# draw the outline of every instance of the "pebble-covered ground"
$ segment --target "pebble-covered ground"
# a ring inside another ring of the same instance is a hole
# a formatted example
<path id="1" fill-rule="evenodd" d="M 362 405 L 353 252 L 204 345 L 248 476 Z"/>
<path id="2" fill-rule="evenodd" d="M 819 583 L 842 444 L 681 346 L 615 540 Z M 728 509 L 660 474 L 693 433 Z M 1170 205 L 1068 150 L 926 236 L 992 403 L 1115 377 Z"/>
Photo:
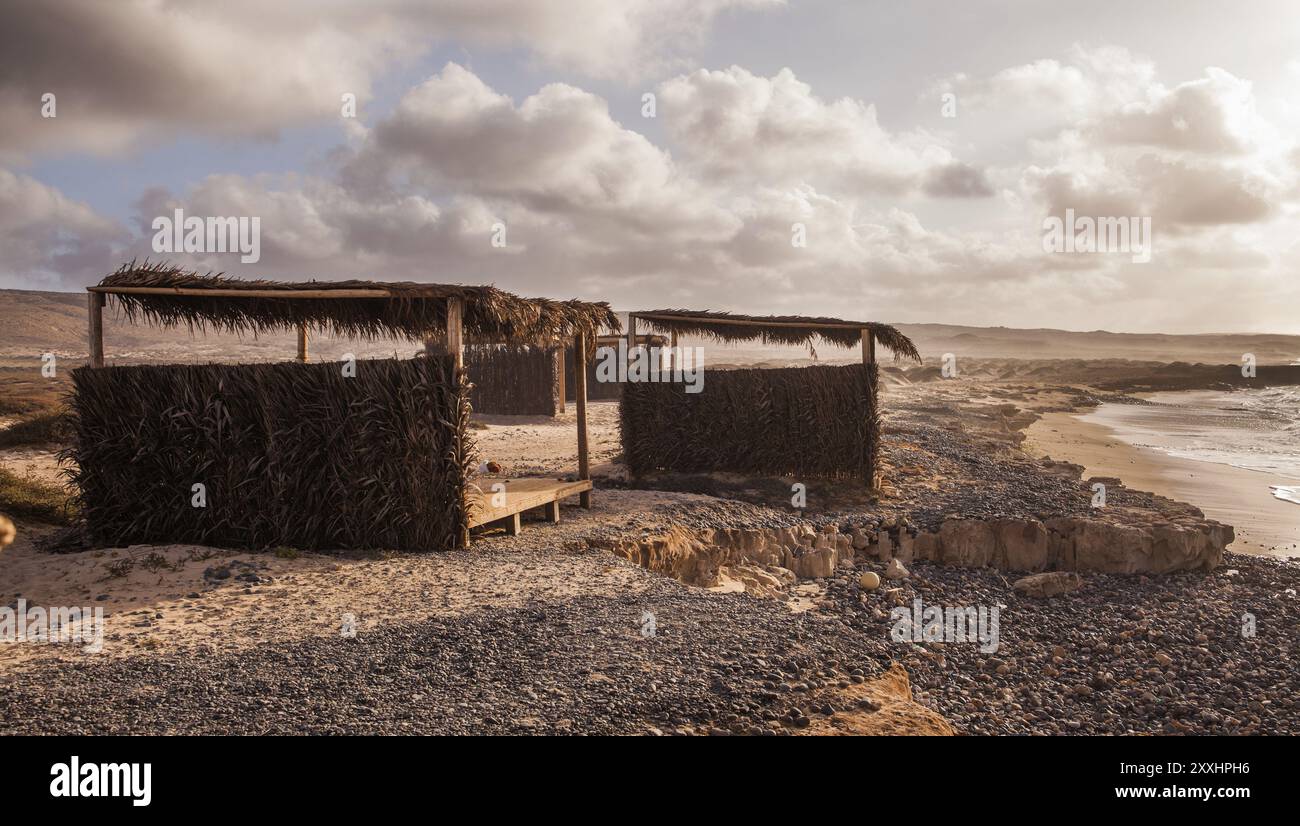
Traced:
<path id="1" fill-rule="evenodd" d="M 989 655 L 971 643 L 914 643 L 899 658 L 907 667 L 918 699 L 941 712 L 960 732 L 976 734 L 1135 733 L 1300 734 L 1300 563 L 1230 553 L 1219 570 L 1154 577 L 1088 574 L 1082 590 L 1044 600 L 1019 596 L 1008 587 L 1009 576 L 990 569 L 957 569 L 918 563 L 892 599 L 910 608 L 919 596 L 925 606 L 999 606 L 999 648 Z M 880 594 L 864 595 L 853 576 L 829 580 L 828 607 L 872 638 L 888 633 L 890 618 L 876 616 Z"/>
<path id="2" fill-rule="evenodd" d="M 14 733 L 112 734 L 117 733 L 579 733 L 586 734 L 732 731 L 758 733 L 777 730 L 765 718 L 789 717 L 798 695 L 769 688 L 788 680 L 819 687 L 827 680 L 860 680 L 881 670 L 872 652 L 885 653 L 879 641 L 813 614 L 792 614 L 778 601 L 694 589 L 646 572 L 652 589 L 622 596 L 587 597 L 388 626 L 347 639 L 318 637 L 208 657 L 203 651 L 105 662 L 47 663 L 9 676 L 0 700 L 0 731 Z M 654 635 L 643 633 L 645 612 L 654 613 Z"/>
<path id="3" fill-rule="evenodd" d="M 51 661 L 8 672 L 0 699 L 0 733 L 724 733 L 794 733 L 820 716 L 845 713 L 835 690 L 877 676 L 894 660 L 907 666 L 916 698 L 948 719 L 960 733 L 1300 733 L 1296 669 L 1300 648 L 1300 565 L 1233 555 L 1232 570 L 1158 578 L 1089 576 L 1082 591 L 1041 601 L 1018 597 L 999 572 L 916 565 L 911 578 L 867 594 L 857 586 L 858 571 L 828 580 L 817 609 L 794 615 L 779 601 L 700 590 L 645 572 L 645 587 L 624 595 L 575 598 L 383 626 L 351 637 L 313 637 L 225 653 L 198 650 L 116 660 Z M 892 641 L 889 609 L 919 597 L 925 605 L 1000 607 L 998 650 L 983 654 L 974 642 L 916 643 Z M 1242 637 L 1242 614 L 1254 614 L 1256 636 Z M 655 634 L 642 634 L 646 611 L 654 613 Z M 583 554 L 580 564 L 607 565 L 598 554 Z"/>
<path id="4" fill-rule="evenodd" d="M 1014 403 L 991 398 L 971 400 L 964 388 L 945 393 L 943 385 L 890 390 L 882 441 L 892 495 L 876 509 L 882 513 L 905 517 L 911 525 L 934 531 L 949 517 L 1043 519 L 1065 516 L 1099 516 L 1091 507 L 1092 485 L 1080 477 L 1081 467 L 1034 460 L 1020 449 L 1026 427 L 1045 410 L 1086 408 L 1098 402 L 1094 394 L 1072 388 L 1039 389 L 1027 403 L 1020 393 L 990 389 L 1017 398 Z M 1193 507 L 1112 483 L 1108 485 L 1108 510 L 1104 517 L 1123 521 L 1126 511 L 1171 515 L 1199 514 Z M 1107 402 L 1128 397 L 1109 395 Z"/>

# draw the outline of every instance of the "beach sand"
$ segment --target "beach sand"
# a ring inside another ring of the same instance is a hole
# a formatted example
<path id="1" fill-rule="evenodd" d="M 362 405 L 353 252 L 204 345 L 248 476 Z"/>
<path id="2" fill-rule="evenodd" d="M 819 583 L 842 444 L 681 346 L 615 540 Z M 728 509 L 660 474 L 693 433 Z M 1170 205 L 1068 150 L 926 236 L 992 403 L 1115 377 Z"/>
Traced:
<path id="1" fill-rule="evenodd" d="M 1032 454 L 1085 466 L 1084 477 L 1119 477 L 1128 488 L 1148 491 L 1197 506 L 1210 518 L 1235 526 L 1236 540 L 1229 549 L 1243 553 L 1300 556 L 1300 505 L 1275 498 L 1268 487 L 1278 481 L 1271 474 L 1210 462 L 1173 457 L 1159 451 L 1127 444 L 1110 427 L 1081 419 L 1082 413 L 1049 412 L 1028 428 L 1025 449 Z"/>

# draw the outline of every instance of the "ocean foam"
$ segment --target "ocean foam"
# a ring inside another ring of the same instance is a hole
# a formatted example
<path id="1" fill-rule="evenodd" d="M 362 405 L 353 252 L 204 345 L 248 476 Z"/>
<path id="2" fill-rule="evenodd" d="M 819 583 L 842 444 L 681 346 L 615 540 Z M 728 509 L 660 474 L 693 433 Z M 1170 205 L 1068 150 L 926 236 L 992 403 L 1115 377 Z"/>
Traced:
<path id="1" fill-rule="evenodd" d="M 1291 502 L 1296 504 L 1300 504 L 1300 486 L 1287 486 L 1275 485 L 1270 487 L 1275 497 L 1279 499 Z"/>
<path id="2" fill-rule="evenodd" d="M 1153 449 L 1178 458 L 1222 464 L 1272 475 L 1283 492 L 1274 494 L 1289 501 L 1300 489 L 1289 484 L 1300 480 L 1300 451 L 1295 436 L 1300 427 L 1300 390 L 1291 386 L 1233 392 L 1191 391 L 1154 394 L 1152 405 L 1105 404 L 1082 419 L 1109 426 L 1119 439 L 1134 446 Z"/>

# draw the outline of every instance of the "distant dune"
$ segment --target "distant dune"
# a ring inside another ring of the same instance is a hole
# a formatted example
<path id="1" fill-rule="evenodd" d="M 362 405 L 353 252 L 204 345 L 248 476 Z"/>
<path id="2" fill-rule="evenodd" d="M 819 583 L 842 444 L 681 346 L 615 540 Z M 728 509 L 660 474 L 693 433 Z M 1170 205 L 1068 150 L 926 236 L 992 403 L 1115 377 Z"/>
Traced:
<path id="1" fill-rule="evenodd" d="M 1243 334 L 1217 333 L 1190 335 L 1118 333 L 1103 331 L 1077 332 L 1045 329 L 979 328 L 939 324 L 898 324 L 899 329 L 914 340 L 923 354 L 929 357 L 951 352 L 960 358 L 1103 359 L 1172 362 L 1177 361 L 1230 364 L 1240 364 L 1243 353 L 1254 353 L 1258 364 L 1290 364 L 1300 361 L 1300 336 L 1276 334 Z"/>

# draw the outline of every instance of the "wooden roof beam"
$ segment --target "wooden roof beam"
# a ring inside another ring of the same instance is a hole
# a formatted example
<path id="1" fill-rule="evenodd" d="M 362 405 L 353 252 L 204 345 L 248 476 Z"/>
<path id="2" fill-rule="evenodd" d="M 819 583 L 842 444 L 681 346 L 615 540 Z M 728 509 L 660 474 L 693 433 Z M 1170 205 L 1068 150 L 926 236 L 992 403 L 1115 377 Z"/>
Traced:
<path id="1" fill-rule="evenodd" d="M 741 326 L 756 326 L 786 328 L 833 329 L 869 329 L 871 325 L 867 323 L 841 322 L 832 323 L 828 322 L 752 320 L 738 317 L 722 318 L 707 316 L 663 314 L 659 313 L 631 313 L 630 317 L 649 320 L 674 321 L 691 321 L 703 324 L 715 324 Z"/>
<path id="2" fill-rule="evenodd" d="M 343 298 L 347 299 L 370 298 L 392 298 L 395 294 L 386 289 L 378 288 L 311 289 L 271 289 L 267 288 L 253 289 L 159 287 L 111 287 L 93 286 L 87 288 L 89 292 L 110 295 L 143 295 L 246 298 L 303 299 Z"/>

